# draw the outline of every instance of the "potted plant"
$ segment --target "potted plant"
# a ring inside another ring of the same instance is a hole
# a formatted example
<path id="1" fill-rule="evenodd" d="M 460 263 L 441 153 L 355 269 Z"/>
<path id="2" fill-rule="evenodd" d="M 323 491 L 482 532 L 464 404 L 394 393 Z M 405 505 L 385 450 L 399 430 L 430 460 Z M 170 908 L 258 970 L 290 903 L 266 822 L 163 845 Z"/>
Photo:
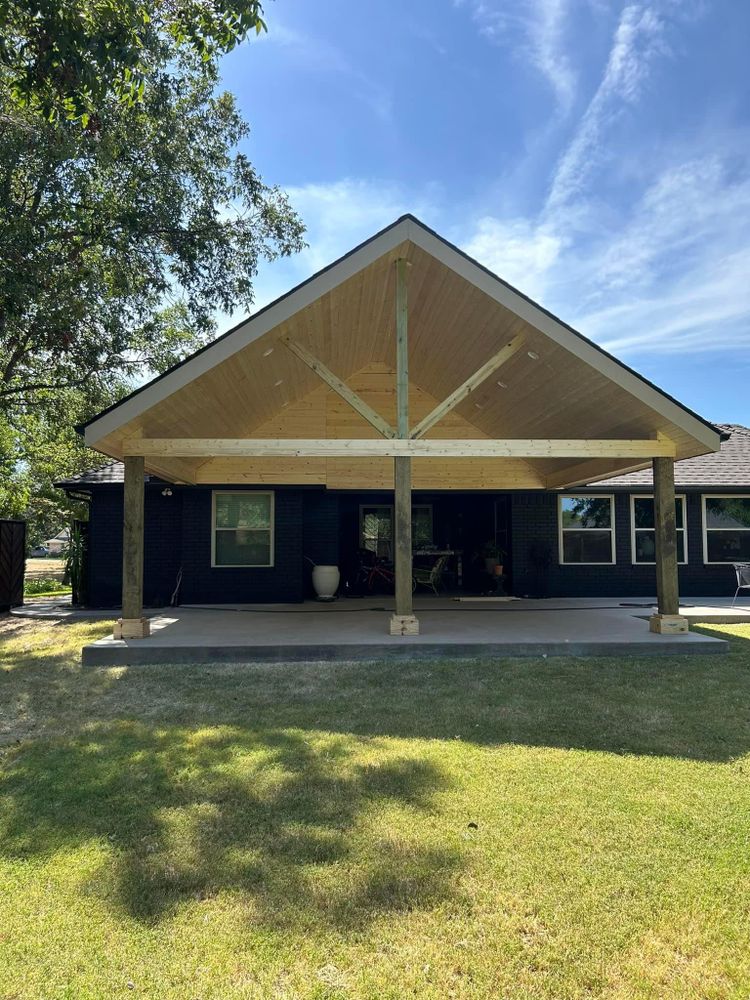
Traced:
<path id="1" fill-rule="evenodd" d="M 482 548 L 486 571 L 490 576 L 503 576 L 503 562 L 506 552 L 493 541 L 487 541 Z"/>

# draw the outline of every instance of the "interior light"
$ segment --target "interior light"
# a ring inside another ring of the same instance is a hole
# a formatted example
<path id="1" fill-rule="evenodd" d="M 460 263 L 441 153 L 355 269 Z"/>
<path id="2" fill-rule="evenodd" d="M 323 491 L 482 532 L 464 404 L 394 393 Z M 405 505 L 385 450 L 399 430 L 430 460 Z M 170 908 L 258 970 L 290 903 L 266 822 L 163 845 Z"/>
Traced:
<path id="1" fill-rule="evenodd" d="M 275 387 L 278 387 L 282 385 L 284 380 L 282 379 L 278 379 L 274 384 Z"/>
<path id="2" fill-rule="evenodd" d="M 478 402 L 475 402 L 474 404 L 475 408 L 480 409 L 482 408 L 482 404 Z"/>
<path id="3" fill-rule="evenodd" d="M 262 355 L 264 358 L 269 356 L 273 353 L 274 349 L 273 347 L 270 347 L 263 352 Z"/>
<path id="4" fill-rule="evenodd" d="M 497 381 L 496 383 L 498 387 L 505 389 L 508 388 L 507 384 L 502 381 Z"/>
<path id="5" fill-rule="evenodd" d="M 534 351 L 528 351 L 527 354 L 530 359 L 535 361 L 539 359 L 539 354 Z"/>

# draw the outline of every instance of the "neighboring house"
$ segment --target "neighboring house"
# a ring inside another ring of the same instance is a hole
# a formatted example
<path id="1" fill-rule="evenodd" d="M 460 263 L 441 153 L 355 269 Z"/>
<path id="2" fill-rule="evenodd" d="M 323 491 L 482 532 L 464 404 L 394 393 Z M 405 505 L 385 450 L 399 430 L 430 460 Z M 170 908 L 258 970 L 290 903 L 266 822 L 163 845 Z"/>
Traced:
<path id="1" fill-rule="evenodd" d="M 565 492 L 520 490 L 484 495 L 421 491 L 413 498 L 420 543 L 462 549 L 464 581 L 467 590 L 486 587 L 479 561 L 471 558 L 491 538 L 506 552 L 505 567 L 510 592 L 519 596 L 538 592 L 540 571 L 533 558 L 548 551 L 550 563 L 544 572 L 548 596 L 654 596 L 653 504 L 650 471 L 641 471 Z M 217 529 L 211 489 L 204 486 L 177 486 L 146 476 L 145 601 L 153 607 L 169 602 L 180 566 L 183 570 L 182 600 L 188 603 L 234 601 L 297 601 L 310 591 L 304 555 L 322 563 L 347 564 L 347 554 L 371 542 L 371 520 L 376 517 L 381 536 L 389 536 L 392 498 L 386 494 L 284 487 L 274 520 L 275 535 L 284 539 L 276 554 L 284 560 L 271 587 L 258 571 L 232 572 L 227 579 L 210 571 L 211 540 Z M 675 463 L 680 591 L 685 596 L 720 596 L 734 593 L 733 562 L 750 560 L 750 428 L 719 423 L 726 436 L 720 452 Z M 60 487 L 89 498 L 89 591 L 96 606 L 116 606 L 120 599 L 123 465 L 117 462 L 59 483 Z M 581 497 L 601 498 L 605 511 L 598 530 L 564 527 L 562 513 Z M 596 544 L 596 562 L 585 547 Z"/>
<path id="2" fill-rule="evenodd" d="M 61 556 L 68 546 L 70 541 L 70 532 L 68 528 L 60 530 L 56 536 L 43 542 L 44 547 L 46 548 L 50 556 Z"/>
<path id="3" fill-rule="evenodd" d="M 167 603 L 181 577 L 179 599 L 184 604 L 299 601 L 309 592 L 310 563 L 335 564 L 351 579 L 361 548 L 379 556 L 397 555 L 401 581 L 394 627 L 401 628 L 410 616 L 411 554 L 407 550 L 409 508 L 415 549 L 450 552 L 450 567 L 470 592 L 488 589 L 483 556 L 492 545 L 501 548 L 507 587 L 516 595 L 652 596 L 660 585 L 659 609 L 676 614 L 676 572 L 684 595 L 732 594 L 732 560 L 750 558 L 750 431 L 707 422 L 407 215 L 191 357 L 88 422 L 83 429 L 87 445 L 119 461 L 58 485 L 90 500 L 88 593 L 93 604 L 112 607 L 120 603 L 124 521 L 126 542 L 123 621 L 139 635 L 142 606 Z M 677 467 L 679 571 L 675 568 L 669 517 L 661 519 L 657 558 L 649 492 L 652 460 L 660 498 L 670 497 L 672 471 Z"/>

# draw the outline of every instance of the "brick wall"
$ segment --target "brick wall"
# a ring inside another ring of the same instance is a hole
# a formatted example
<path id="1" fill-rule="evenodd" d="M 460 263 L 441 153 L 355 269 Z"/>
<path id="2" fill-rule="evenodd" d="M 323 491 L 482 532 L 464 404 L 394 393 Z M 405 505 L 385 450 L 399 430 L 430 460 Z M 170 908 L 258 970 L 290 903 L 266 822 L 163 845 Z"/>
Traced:
<path id="1" fill-rule="evenodd" d="M 270 567 L 232 568 L 211 568 L 211 517 L 212 489 L 198 487 L 183 489 L 182 554 L 183 577 L 180 603 L 189 604 L 214 603 L 253 603 L 299 601 L 303 600 L 303 491 L 276 489 L 275 494 L 274 566 Z"/>
<path id="2" fill-rule="evenodd" d="M 336 564 L 345 569 L 347 555 L 356 555 L 359 502 L 390 502 L 387 494 L 363 497 L 311 489 L 280 488 L 275 491 L 275 566 L 268 568 L 211 568 L 211 489 L 207 487 L 172 487 L 172 496 L 162 497 L 163 484 L 146 485 L 144 600 L 149 607 L 168 603 L 179 568 L 183 568 L 181 603 L 235 603 L 299 601 L 312 593 L 308 556 L 316 563 Z M 558 560 L 557 495 L 544 493 L 512 493 L 510 519 L 512 591 L 517 596 L 545 592 L 550 596 L 651 597 L 655 592 L 655 567 L 631 564 L 630 506 L 629 493 L 615 494 L 616 564 L 600 566 L 560 566 Z M 117 607 L 121 598 L 122 524 L 122 486 L 103 486 L 93 491 L 90 513 L 89 593 L 92 607 Z M 491 496 L 421 495 L 417 501 L 434 503 L 436 543 L 458 545 L 465 550 L 464 570 L 467 589 L 480 587 L 480 579 L 472 576 L 470 555 L 491 532 Z M 681 594 L 687 597 L 732 595 L 735 587 L 732 566 L 703 566 L 700 492 L 686 494 L 689 563 L 679 568 Z M 547 545 L 552 558 L 547 572 L 539 576 L 530 557 L 531 545 Z"/>
<path id="3" fill-rule="evenodd" d="M 303 554 L 304 558 L 303 569 L 305 595 L 309 597 L 314 595 L 312 584 L 312 566 L 308 559 L 316 564 L 340 566 L 339 525 L 339 494 L 318 490 L 311 490 L 303 494 Z"/>
<path id="4" fill-rule="evenodd" d="M 614 494 L 616 565 L 559 565 L 557 495 L 545 493 L 519 493 L 512 496 L 513 593 L 518 596 L 546 591 L 547 596 L 603 596 L 652 596 L 656 593 L 655 568 L 651 565 L 633 565 L 631 550 L 631 524 L 630 493 Z M 679 567 L 680 593 L 685 596 L 721 596 L 734 593 L 734 572 L 731 566 L 707 566 L 703 564 L 701 494 L 682 490 L 687 498 L 688 564 Z M 536 570 L 530 555 L 532 545 L 547 545 L 551 554 L 551 562 L 545 574 Z"/>
<path id="5" fill-rule="evenodd" d="M 167 604 L 174 589 L 180 562 L 180 550 L 182 530 L 182 496 L 180 490 L 173 487 L 172 496 L 162 497 L 163 484 L 145 486 L 144 603 L 151 607 Z M 123 492 L 121 486 L 103 486 L 93 492 L 89 515 L 89 591 L 91 607 L 118 607 L 121 602 Z"/>

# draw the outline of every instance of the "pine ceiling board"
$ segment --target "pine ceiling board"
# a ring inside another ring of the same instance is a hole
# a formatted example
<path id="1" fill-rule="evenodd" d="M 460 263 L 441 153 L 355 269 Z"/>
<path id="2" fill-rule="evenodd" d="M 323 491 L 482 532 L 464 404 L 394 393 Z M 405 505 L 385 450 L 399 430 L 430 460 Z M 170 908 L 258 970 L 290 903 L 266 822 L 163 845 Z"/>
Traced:
<path id="1" fill-rule="evenodd" d="M 239 437 L 267 425 L 269 436 L 291 426 L 298 437 L 308 410 L 294 408 L 321 387 L 319 378 L 278 340 L 287 335 L 303 344 L 327 366 L 361 393 L 391 424 L 395 419 L 395 381 L 391 371 L 362 373 L 374 360 L 391 367 L 395 359 L 395 259 L 405 255 L 413 265 L 408 269 L 411 401 L 412 424 L 461 384 L 517 333 L 525 332 L 528 344 L 434 428 L 434 436 L 465 436 L 564 438 L 648 437 L 659 431 L 676 442 L 679 459 L 706 452 L 699 429 L 673 424 L 659 411 L 660 398 L 645 386 L 643 397 L 619 384 L 615 365 L 602 354 L 602 371 L 597 370 L 596 354 L 578 355 L 577 340 L 564 337 L 542 317 L 538 321 L 547 333 L 530 325 L 538 319 L 527 307 L 514 305 L 527 319 L 495 299 L 492 285 L 478 281 L 420 236 L 420 244 L 404 241 L 311 300 L 293 315 L 279 313 L 279 323 L 231 354 L 185 384 L 157 400 L 134 419 L 96 441 L 96 447 L 117 458 L 125 437 Z M 370 436 L 376 432 L 342 400 L 326 390 L 326 422 L 330 411 L 334 423 L 326 431 L 336 436 Z M 526 474 L 536 476 L 563 467 L 556 459 L 525 463 Z M 530 349 L 540 355 L 536 362 L 527 356 Z M 671 419 L 681 419 L 675 408 Z"/>

